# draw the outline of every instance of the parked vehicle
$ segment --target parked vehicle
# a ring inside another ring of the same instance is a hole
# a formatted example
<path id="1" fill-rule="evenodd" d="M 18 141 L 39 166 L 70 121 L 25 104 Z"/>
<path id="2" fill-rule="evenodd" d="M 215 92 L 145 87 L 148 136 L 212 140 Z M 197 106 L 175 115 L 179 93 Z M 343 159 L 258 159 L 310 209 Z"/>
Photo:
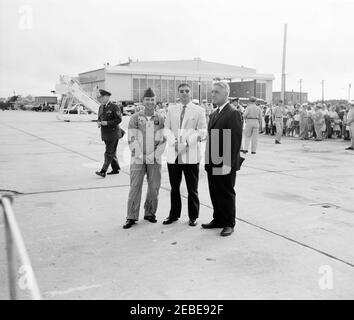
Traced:
<path id="1" fill-rule="evenodd" d="M 54 111 L 54 106 L 50 105 L 44 105 L 42 108 L 42 112 L 50 112 Z"/>
<path id="2" fill-rule="evenodd" d="M 31 110 L 34 111 L 39 112 L 37 111 L 42 111 L 42 105 L 36 105 L 32 107 Z"/>
<path id="3" fill-rule="evenodd" d="M 7 110 L 11 109 L 10 108 L 10 105 L 6 102 L 2 102 L 1 100 L 0 104 L 0 108 L 2 111 Z"/>

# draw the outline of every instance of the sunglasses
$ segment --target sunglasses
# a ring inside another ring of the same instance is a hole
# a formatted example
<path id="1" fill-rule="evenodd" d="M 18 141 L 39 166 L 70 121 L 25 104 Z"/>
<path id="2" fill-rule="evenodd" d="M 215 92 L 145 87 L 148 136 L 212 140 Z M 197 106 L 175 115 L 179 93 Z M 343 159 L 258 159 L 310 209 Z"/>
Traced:
<path id="1" fill-rule="evenodd" d="M 188 89 L 184 89 L 186 90 L 181 89 L 183 90 L 179 90 L 179 93 L 187 93 L 187 94 L 191 91 Z"/>

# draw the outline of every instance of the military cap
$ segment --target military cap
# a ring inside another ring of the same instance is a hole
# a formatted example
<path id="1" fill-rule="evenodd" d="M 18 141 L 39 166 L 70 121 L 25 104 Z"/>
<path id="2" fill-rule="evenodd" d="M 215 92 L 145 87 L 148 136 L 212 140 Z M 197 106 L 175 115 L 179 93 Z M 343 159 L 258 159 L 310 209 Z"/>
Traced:
<path id="1" fill-rule="evenodd" d="M 146 89 L 144 93 L 143 98 L 148 97 L 155 97 L 155 94 L 151 88 L 147 88 L 149 89 Z"/>
<path id="2" fill-rule="evenodd" d="M 111 96 L 111 93 L 110 92 L 103 89 L 99 89 L 99 92 L 101 96 Z"/>

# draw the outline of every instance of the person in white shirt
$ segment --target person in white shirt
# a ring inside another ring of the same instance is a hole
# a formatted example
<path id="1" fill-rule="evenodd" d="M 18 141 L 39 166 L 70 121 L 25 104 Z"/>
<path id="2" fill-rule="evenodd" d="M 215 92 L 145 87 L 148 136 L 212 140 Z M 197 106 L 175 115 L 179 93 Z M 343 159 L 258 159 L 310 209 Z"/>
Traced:
<path id="1" fill-rule="evenodd" d="M 168 170 L 171 189 L 170 197 L 171 203 L 169 215 L 162 224 L 170 224 L 178 220 L 181 215 L 182 205 L 180 191 L 180 186 L 182 178 L 182 174 L 184 174 L 188 192 L 188 207 L 189 225 L 194 226 L 198 225 L 196 221 L 199 216 L 199 208 L 200 204 L 198 196 L 199 166 L 201 158 L 201 141 L 205 138 L 207 134 L 205 110 L 203 107 L 196 105 L 191 102 L 192 95 L 190 86 L 186 83 L 181 83 L 178 87 L 178 91 L 180 103 L 170 106 L 167 113 L 165 124 L 165 128 L 168 146 L 167 151 L 167 156 Z"/>

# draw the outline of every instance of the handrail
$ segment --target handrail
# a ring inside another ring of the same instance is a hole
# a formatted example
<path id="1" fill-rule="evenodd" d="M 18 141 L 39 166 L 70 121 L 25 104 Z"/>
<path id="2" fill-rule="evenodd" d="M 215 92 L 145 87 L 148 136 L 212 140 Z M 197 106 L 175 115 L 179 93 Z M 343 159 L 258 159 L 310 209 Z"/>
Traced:
<path id="1" fill-rule="evenodd" d="M 12 206 L 13 197 L 9 194 L 0 195 L 0 203 L 3 208 L 4 216 L 6 238 L 6 242 L 8 266 L 10 296 L 11 301 L 17 299 L 16 284 L 16 272 L 15 249 L 16 247 L 21 264 L 19 272 L 24 275 L 20 276 L 19 285 L 22 290 L 28 289 L 33 300 L 41 300 L 42 298 L 32 267 L 22 236 L 13 211 Z"/>

